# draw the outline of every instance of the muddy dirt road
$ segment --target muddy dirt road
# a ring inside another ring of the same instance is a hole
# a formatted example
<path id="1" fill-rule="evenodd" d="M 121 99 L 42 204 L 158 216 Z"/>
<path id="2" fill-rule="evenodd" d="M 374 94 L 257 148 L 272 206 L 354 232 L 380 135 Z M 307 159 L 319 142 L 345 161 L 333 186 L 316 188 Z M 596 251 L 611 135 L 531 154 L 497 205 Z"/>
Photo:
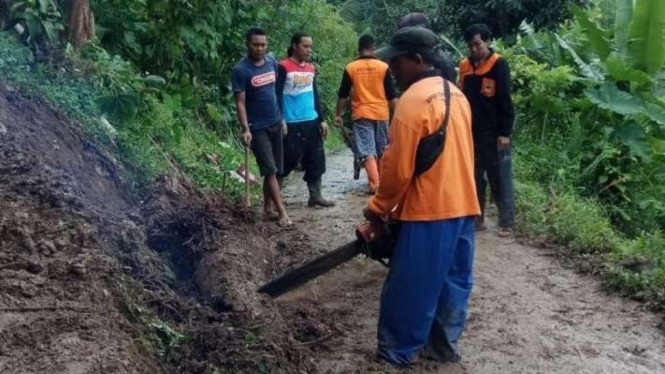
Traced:
<path id="1" fill-rule="evenodd" d="M 419 373 L 604 373 L 608 374 L 643 373 L 665 373 L 665 333 L 658 328 L 659 317 L 644 310 L 641 304 L 604 293 L 596 279 L 580 275 L 562 266 L 553 254 L 547 251 L 518 244 L 514 239 L 499 239 L 491 229 L 477 236 L 475 271 L 476 278 L 467 327 L 462 343 L 464 358 L 461 364 L 443 366 L 421 363 L 409 371 Z M 373 359 L 380 291 L 386 272 L 379 263 L 364 259 L 356 259 L 342 267 L 280 298 L 277 303 L 317 303 L 325 314 L 339 315 L 336 335 L 321 342 L 312 342 L 313 357 L 323 373 L 360 373 L 393 371 Z M 285 191 L 288 207 L 298 228 L 310 234 L 315 247 L 331 249 L 353 239 L 352 226 L 361 220 L 361 212 L 366 200 L 363 179 L 353 182 L 350 154 L 344 152 L 329 157 L 324 192 L 338 202 L 337 208 L 327 209 L 306 209 L 306 189 L 298 174 L 291 176 Z"/>

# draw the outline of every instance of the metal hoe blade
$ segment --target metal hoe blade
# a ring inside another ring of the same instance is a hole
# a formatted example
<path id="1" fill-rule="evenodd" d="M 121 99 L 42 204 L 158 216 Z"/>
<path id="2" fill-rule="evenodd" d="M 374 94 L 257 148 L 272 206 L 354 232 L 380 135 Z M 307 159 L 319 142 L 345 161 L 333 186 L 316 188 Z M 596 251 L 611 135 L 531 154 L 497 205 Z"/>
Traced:
<path id="1" fill-rule="evenodd" d="M 302 266 L 287 273 L 263 286 L 257 291 L 267 294 L 272 297 L 276 297 L 295 288 L 296 288 L 346 262 L 360 254 L 358 242 L 354 241 L 315 259 Z"/>

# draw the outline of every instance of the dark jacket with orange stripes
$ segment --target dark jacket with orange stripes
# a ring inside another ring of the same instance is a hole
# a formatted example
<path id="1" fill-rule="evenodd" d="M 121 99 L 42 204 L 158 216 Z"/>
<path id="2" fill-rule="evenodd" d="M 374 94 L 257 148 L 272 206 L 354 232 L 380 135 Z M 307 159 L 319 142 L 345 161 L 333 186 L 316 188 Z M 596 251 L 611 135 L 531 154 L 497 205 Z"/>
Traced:
<path id="1" fill-rule="evenodd" d="M 511 82 L 508 62 L 492 50 L 490 55 L 480 66 L 475 66 L 470 58 L 461 61 L 459 67 L 459 86 L 470 103 L 472 111 L 472 124 L 474 136 L 504 136 L 509 137 L 512 133 L 515 114 L 511 96 Z"/>

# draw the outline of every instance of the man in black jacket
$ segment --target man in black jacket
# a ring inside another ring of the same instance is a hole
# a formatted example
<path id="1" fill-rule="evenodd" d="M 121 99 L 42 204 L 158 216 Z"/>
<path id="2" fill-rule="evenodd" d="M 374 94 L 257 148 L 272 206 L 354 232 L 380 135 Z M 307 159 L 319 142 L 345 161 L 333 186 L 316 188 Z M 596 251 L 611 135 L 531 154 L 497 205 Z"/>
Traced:
<path id="1" fill-rule="evenodd" d="M 470 103 L 472 111 L 472 123 L 476 158 L 475 162 L 477 191 L 482 213 L 476 224 L 477 230 L 485 229 L 484 221 L 486 185 L 485 174 L 489 182 L 493 197 L 499 209 L 499 236 L 505 237 L 511 235 L 514 221 L 514 203 L 511 164 L 510 139 L 515 118 L 515 114 L 511 96 L 510 70 L 507 61 L 491 48 L 491 32 L 485 24 L 474 24 L 465 31 L 464 36 L 471 53 L 470 57 L 462 61 L 459 66 L 459 85 Z"/>

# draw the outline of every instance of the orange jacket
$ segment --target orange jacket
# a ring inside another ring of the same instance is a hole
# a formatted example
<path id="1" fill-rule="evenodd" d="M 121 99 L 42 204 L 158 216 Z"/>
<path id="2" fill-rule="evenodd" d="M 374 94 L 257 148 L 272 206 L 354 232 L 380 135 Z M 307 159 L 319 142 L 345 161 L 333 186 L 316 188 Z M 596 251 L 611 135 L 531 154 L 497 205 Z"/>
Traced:
<path id="1" fill-rule="evenodd" d="M 441 125 L 445 112 L 443 85 L 443 79 L 428 71 L 422 78 L 411 85 L 401 97 L 394 114 L 389 133 L 389 145 L 383 156 L 381 163 L 381 178 L 376 195 L 369 200 L 368 208 L 380 216 L 392 213 L 394 218 L 404 221 L 430 221 L 478 215 L 481 211 L 477 200 L 474 174 L 474 153 L 471 126 L 471 110 L 468 102 L 460 90 L 451 84 L 451 106 L 445 146 L 442 154 L 428 171 L 415 178 L 414 173 L 416 152 L 420 139 L 436 131 Z"/>
<path id="2" fill-rule="evenodd" d="M 397 96 L 393 88 L 387 64 L 373 57 L 361 57 L 346 66 L 339 92 L 339 97 L 347 99 L 352 89 L 351 102 L 352 120 L 365 119 L 383 121 L 389 119 L 389 106 L 388 102 Z"/>

